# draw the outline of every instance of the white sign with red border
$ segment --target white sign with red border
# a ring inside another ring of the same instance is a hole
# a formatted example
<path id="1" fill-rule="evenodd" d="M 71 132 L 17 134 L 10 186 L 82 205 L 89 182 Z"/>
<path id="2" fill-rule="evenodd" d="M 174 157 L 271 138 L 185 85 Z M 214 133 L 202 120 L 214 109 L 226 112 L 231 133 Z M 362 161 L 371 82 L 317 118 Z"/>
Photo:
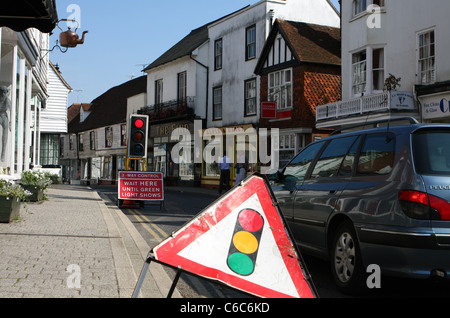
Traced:
<path id="1" fill-rule="evenodd" d="M 281 298 L 311 298 L 316 297 L 316 293 L 300 255 L 289 236 L 284 220 L 274 200 L 266 179 L 255 174 L 230 191 L 171 236 L 153 249 L 155 259 L 161 262 L 210 279 L 219 281 L 235 288 L 260 297 Z"/>
<path id="2" fill-rule="evenodd" d="M 159 172 L 124 171 L 119 171 L 118 192 L 118 199 L 125 200 L 131 200 L 160 201 L 164 200 L 163 174 Z"/>

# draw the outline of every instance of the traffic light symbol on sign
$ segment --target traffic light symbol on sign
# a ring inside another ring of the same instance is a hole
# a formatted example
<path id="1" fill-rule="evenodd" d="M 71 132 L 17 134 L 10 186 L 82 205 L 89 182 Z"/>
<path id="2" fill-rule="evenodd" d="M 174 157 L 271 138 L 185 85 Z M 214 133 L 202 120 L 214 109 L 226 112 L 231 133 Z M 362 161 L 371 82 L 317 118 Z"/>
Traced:
<path id="1" fill-rule="evenodd" d="M 264 220 L 258 212 L 252 209 L 243 209 L 239 213 L 235 227 L 227 259 L 227 265 L 232 271 L 240 275 L 245 276 L 251 275 L 254 271 L 262 232 L 264 225 Z"/>
<path id="2" fill-rule="evenodd" d="M 130 120 L 130 127 L 128 147 L 128 156 L 134 158 L 142 158 L 147 156 L 147 144 L 148 122 L 148 116 L 144 115 L 131 115 Z"/>

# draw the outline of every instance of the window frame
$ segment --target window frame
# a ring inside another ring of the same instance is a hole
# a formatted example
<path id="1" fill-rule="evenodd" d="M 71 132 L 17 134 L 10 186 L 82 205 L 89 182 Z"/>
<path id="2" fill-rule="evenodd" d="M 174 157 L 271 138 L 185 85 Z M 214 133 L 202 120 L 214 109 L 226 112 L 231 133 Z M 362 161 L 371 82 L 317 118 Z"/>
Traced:
<path id="1" fill-rule="evenodd" d="M 244 115 L 245 117 L 250 116 L 256 116 L 257 114 L 257 79 L 255 78 L 251 78 L 253 79 L 249 79 L 244 82 Z M 253 111 L 249 111 L 249 107 L 252 100 L 253 104 Z M 249 96 L 249 93 L 252 93 L 252 91 L 254 96 Z M 250 89 L 248 85 L 251 85 L 254 84 Z"/>
<path id="2" fill-rule="evenodd" d="M 106 127 L 105 128 L 105 148 L 112 148 L 113 144 L 113 128 L 110 126 Z"/>
<path id="3" fill-rule="evenodd" d="M 221 38 L 214 41 L 214 69 L 215 71 L 218 70 L 222 69 L 223 65 L 223 39 Z"/>
<path id="4" fill-rule="evenodd" d="M 157 79 L 159 80 L 155 80 L 155 97 L 154 95 L 155 101 L 155 105 L 161 105 L 163 101 L 163 79 Z"/>
<path id="5" fill-rule="evenodd" d="M 288 68 L 269 73 L 268 76 L 268 97 L 268 101 L 273 101 L 277 102 L 277 110 L 279 111 L 293 109 L 293 68 Z M 290 77 L 289 81 L 286 81 L 286 74 L 288 71 L 290 73 Z M 278 85 L 277 82 L 277 73 L 278 75 Z M 281 102 L 284 101 L 284 103 Z"/>
<path id="6" fill-rule="evenodd" d="M 351 54 L 351 90 L 352 96 L 356 96 L 361 95 L 367 92 L 367 61 L 368 63 L 367 54 L 367 49 L 365 48 L 362 50 L 360 50 Z M 355 57 L 359 58 L 359 55 L 361 55 L 364 54 L 364 59 L 359 59 L 355 62 Z M 356 76 L 357 72 L 360 80 L 356 83 Z"/>
<path id="7" fill-rule="evenodd" d="M 371 70 L 372 81 L 371 85 L 372 89 L 371 88 L 372 92 L 379 92 L 383 91 L 384 87 L 385 77 L 386 72 L 385 69 L 386 62 L 385 64 L 385 48 L 383 47 L 375 47 L 371 49 L 372 62 L 371 64 L 372 66 L 370 72 Z M 382 51 L 378 60 L 381 64 L 377 66 L 379 67 L 375 67 L 375 56 L 374 52 L 377 51 Z M 381 87 L 376 87 L 377 84 L 375 80 L 375 76 L 376 72 L 379 73 L 378 78 L 379 82 L 377 83 L 381 85 Z"/>
<path id="8" fill-rule="evenodd" d="M 256 57 L 256 24 L 255 24 L 246 28 L 245 41 L 245 59 L 246 61 L 255 59 Z"/>
<path id="9" fill-rule="evenodd" d="M 436 82 L 436 28 L 431 28 L 417 32 L 417 80 L 420 85 L 432 84 Z M 433 36 L 433 42 L 426 43 L 423 45 L 421 45 L 421 37 L 428 35 L 431 37 L 431 33 Z M 421 54 L 423 49 L 427 49 L 427 56 L 422 57 Z M 431 72 L 429 79 L 427 74 L 426 77 L 426 81 L 423 80 L 423 73 L 427 73 Z M 422 70 L 422 66 L 421 62 L 424 62 L 424 65 L 427 67 L 425 71 Z M 429 67 L 429 63 L 431 60 L 433 64 L 431 69 Z M 433 52 L 433 55 L 431 55 L 431 47 Z"/>
<path id="10" fill-rule="evenodd" d="M 120 126 L 121 146 L 127 146 L 127 125 L 125 124 L 121 124 Z"/>
<path id="11" fill-rule="evenodd" d="M 187 95 L 187 73 L 188 72 L 184 71 L 177 74 L 177 98 L 178 102 L 181 102 L 186 101 Z"/>
<path id="12" fill-rule="evenodd" d="M 223 90 L 222 86 L 217 86 L 213 88 L 213 92 L 212 97 L 213 98 L 212 102 L 212 119 L 213 121 L 222 120 L 223 116 Z M 216 97 L 216 91 L 217 93 L 220 89 L 220 102 L 219 104 L 217 99 L 216 101 L 216 98 L 219 98 L 218 94 Z M 217 116 L 217 112 L 219 109 L 220 107 L 220 116 Z"/>
<path id="13" fill-rule="evenodd" d="M 90 142 L 90 150 L 95 150 L 95 131 L 91 131 L 89 132 Z"/>

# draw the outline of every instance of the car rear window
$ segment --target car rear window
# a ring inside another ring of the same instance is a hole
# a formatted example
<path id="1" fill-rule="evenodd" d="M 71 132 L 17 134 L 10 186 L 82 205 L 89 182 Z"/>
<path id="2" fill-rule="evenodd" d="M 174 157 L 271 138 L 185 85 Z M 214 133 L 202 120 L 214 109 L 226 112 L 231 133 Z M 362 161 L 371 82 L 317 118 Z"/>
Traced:
<path id="1" fill-rule="evenodd" d="M 415 169 L 419 174 L 430 175 L 450 175 L 450 129 L 429 129 L 425 130 L 421 130 L 413 134 L 412 139 L 412 143 Z"/>

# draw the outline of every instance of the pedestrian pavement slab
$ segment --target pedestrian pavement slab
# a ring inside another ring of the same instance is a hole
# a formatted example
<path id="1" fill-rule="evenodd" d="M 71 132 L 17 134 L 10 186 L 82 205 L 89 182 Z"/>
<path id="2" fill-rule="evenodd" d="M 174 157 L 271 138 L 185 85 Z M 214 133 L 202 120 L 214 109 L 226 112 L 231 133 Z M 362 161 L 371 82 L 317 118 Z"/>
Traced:
<path id="1" fill-rule="evenodd" d="M 52 185 L 46 191 L 46 201 L 23 203 L 21 209 L 19 218 L 9 223 L 0 223 L 0 298 L 129 298 L 132 294 L 149 249 L 149 247 L 128 219 L 118 207 L 107 206 L 97 192 L 86 186 L 70 185 Z M 165 297 L 171 282 L 164 270 L 157 264 L 152 264 L 140 293 L 140 297 L 153 298 Z M 173 297 L 182 297 L 176 290 Z"/>

